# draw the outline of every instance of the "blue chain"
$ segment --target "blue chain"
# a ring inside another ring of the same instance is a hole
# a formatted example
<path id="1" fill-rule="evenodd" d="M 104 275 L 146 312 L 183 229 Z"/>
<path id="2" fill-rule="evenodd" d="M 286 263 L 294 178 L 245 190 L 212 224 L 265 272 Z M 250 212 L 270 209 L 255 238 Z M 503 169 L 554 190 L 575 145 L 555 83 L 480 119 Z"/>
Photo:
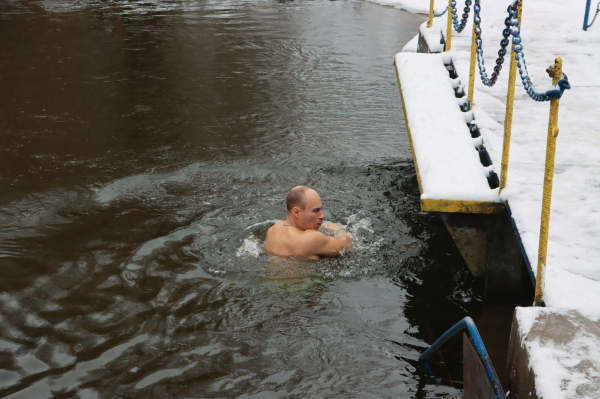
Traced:
<path id="1" fill-rule="evenodd" d="M 472 0 L 465 0 L 465 5 L 464 10 L 460 24 L 458 22 L 458 12 L 456 8 L 456 0 L 452 0 L 451 4 L 452 12 L 453 27 L 459 34 L 463 31 L 466 26 L 468 17 L 470 10 L 470 5 L 472 4 Z"/>
<path id="2" fill-rule="evenodd" d="M 443 12 L 439 13 L 434 13 L 434 17 L 440 17 L 444 15 L 448 10 L 448 7 L 446 7 L 446 8 Z"/>
<path id="3" fill-rule="evenodd" d="M 520 34 L 519 21 L 517 18 L 517 13 L 516 0 L 508 11 L 511 18 L 510 22 L 511 26 L 512 41 L 514 45 L 515 57 L 517 61 L 517 65 L 522 81 L 524 88 L 532 99 L 540 102 L 549 101 L 553 98 L 559 99 L 563 96 L 564 91 L 571 88 L 567 76 L 563 73 L 561 79 L 554 85 L 544 93 L 536 91 L 530 78 L 528 72 L 523 51 Z M 547 71 L 550 73 L 552 72 L 550 67 Z"/>
<path id="4" fill-rule="evenodd" d="M 597 17 L 600 12 L 600 3 L 599 1 L 596 12 L 592 21 L 587 27 L 588 28 L 590 28 L 594 23 Z"/>
<path id="5" fill-rule="evenodd" d="M 500 43 L 500 49 L 498 52 L 498 57 L 491 78 L 489 78 L 486 72 L 485 64 L 482 46 L 481 29 L 481 19 L 480 12 L 481 8 L 480 4 L 480 0 L 475 0 L 474 8 L 475 34 L 477 60 L 479 68 L 481 79 L 484 85 L 491 87 L 496 83 L 504 62 L 504 57 L 507 53 L 506 49 L 509 43 L 508 37 L 511 35 L 510 26 L 512 4 L 508 9 L 509 15 L 505 20 L 505 28 L 503 31 L 503 38 Z"/>
<path id="6" fill-rule="evenodd" d="M 506 27 L 503 32 L 503 38 L 500 43 L 500 48 L 494 69 L 491 78 L 487 76 L 485 65 L 482 46 L 481 31 L 480 0 L 475 0 L 474 10 L 475 34 L 477 61 L 482 82 L 487 86 L 491 87 L 495 84 L 501 71 L 509 42 L 508 38 L 512 35 L 512 41 L 514 45 L 515 57 L 517 61 L 517 65 L 523 84 L 524 88 L 533 100 L 542 102 L 549 101 L 553 98 L 560 99 L 565 90 L 570 88 L 567 76 L 563 73 L 562 78 L 554 85 L 544 93 L 536 91 L 529 76 L 521 43 L 519 21 L 517 18 L 517 2 L 516 0 L 507 8 L 508 16 L 505 20 Z M 551 68 L 547 71 L 551 74 Z"/>

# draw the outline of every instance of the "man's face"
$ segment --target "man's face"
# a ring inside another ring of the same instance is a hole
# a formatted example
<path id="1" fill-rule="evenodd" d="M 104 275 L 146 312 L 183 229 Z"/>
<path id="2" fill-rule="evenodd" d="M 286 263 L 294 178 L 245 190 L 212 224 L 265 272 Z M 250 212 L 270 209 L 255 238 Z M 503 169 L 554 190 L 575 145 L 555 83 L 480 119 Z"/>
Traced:
<path id="1" fill-rule="evenodd" d="M 324 217 L 322 210 L 323 207 L 321 199 L 318 193 L 313 190 L 308 190 L 305 194 L 305 206 L 303 210 L 301 209 L 298 214 L 299 222 L 300 227 L 306 230 L 311 229 L 317 230 L 322 224 Z"/>

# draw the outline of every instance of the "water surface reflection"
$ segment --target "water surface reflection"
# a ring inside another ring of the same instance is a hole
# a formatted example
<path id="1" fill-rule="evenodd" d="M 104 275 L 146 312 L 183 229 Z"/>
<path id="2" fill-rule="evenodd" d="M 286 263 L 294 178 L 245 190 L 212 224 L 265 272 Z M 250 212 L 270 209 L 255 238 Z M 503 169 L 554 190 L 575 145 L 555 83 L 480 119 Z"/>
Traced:
<path id="1" fill-rule="evenodd" d="M 0 16 L 0 135 L 1 145 L 0 279 L 0 395 L 14 398 L 95 397 L 459 397 L 459 387 L 431 385 L 416 363 L 418 355 L 431 340 L 470 310 L 475 315 L 480 307 L 476 286 L 438 219 L 418 211 L 418 192 L 391 62 L 394 53 L 413 36 L 423 17 L 360 1 L 95 1 L 63 2 L 46 0 L 4 2 Z M 310 185 L 322 194 L 327 219 L 344 223 L 357 239 L 356 251 L 336 260 L 272 262 L 262 249 L 266 228 L 283 215 L 286 190 L 298 184 Z"/>

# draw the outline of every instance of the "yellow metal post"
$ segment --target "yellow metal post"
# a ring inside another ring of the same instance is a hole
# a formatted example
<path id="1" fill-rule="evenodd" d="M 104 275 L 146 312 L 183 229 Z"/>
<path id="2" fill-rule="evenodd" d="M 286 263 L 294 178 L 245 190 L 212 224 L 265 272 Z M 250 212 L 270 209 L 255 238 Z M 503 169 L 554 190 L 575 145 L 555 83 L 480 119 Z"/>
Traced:
<path id="1" fill-rule="evenodd" d="M 469 105 L 469 109 L 473 109 L 474 104 L 473 103 L 473 96 L 475 83 L 476 63 L 476 35 L 475 30 L 476 26 L 475 19 L 475 12 L 473 12 L 473 23 L 472 42 L 471 49 L 470 66 L 469 83 L 468 98 L 467 100 Z"/>
<path id="2" fill-rule="evenodd" d="M 452 31 L 453 27 L 452 14 L 452 0 L 449 0 L 448 5 L 447 18 L 448 24 L 447 28 L 446 43 L 445 51 L 449 51 L 451 48 Z"/>
<path id="3" fill-rule="evenodd" d="M 429 17 L 427 27 L 430 28 L 432 27 L 432 23 L 434 14 L 434 4 L 435 0 L 430 0 L 430 6 Z"/>
<path id="4" fill-rule="evenodd" d="M 557 125 L 558 120 L 559 100 L 554 97 L 551 101 L 548 132 L 546 158 L 543 189 L 543 196 L 538 257 L 534 306 L 539 306 L 542 302 L 544 283 L 544 276 L 546 267 L 548 236 L 550 213 L 552 188 L 554 169 L 556 142 L 556 138 L 559 132 Z M 552 68 L 552 81 L 555 85 L 562 76 L 562 59 L 559 57 Z"/>
<path id="5" fill-rule="evenodd" d="M 506 187 L 507 178 L 511 135 L 514 99 L 517 64 L 514 49 L 515 45 L 512 44 L 510 68 L 508 86 L 504 126 L 504 136 L 501 169 L 499 188 L 499 193 Z M 519 27 L 521 27 L 522 15 L 522 0 L 518 0 L 517 5 L 517 18 L 519 21 Z"/>

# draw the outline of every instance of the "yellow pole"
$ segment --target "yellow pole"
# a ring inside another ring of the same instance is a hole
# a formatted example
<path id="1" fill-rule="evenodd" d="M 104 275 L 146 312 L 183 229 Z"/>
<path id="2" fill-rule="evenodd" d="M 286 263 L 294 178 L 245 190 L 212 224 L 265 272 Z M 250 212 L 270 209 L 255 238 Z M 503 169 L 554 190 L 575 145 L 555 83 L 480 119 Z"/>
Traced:
<path id="1" fill-rule="evenodd" d="M 551 101 L 548 131 L 546 158 L 543 191 L 543 196 L 541 220 L 537 271 L 536 278 L 536 284 L 534 306 L 539 306 L 542 302 L 544 283 L 544 275 L 546 267 L 548 236 L 552 189 L 556 144 L 556 140 L 559 130 L 557 126 L 558 118 L 559 100 L 554 97 Z M 562 59 L 559 57 L 552 68 L 553 84 L 556 84 L 562 76 Z"/>
<path id="2" fill-rule="evenodd" d="M 434 1 L 436 0 L 430 0 L 430 6 L 429 17 L 427 27 L 430 28 L 432 27 L 432 23 L 434 14 Z"/>
<path id="3" fill-rule="evenodd" d="M 475 31 L 476 25 L 474 15 L 475 17 L 475 13 L 473 10 L 473 24 L 472 41 L 471 50 L 470 67 L 469 82 L 468 99 L 467 99 L 469 106 L 469 110 L 473 109 L 474 104 L 473 103 L 473 96 L 475 83 L 476 63 L 476 35 Z"/>
<path id="4" fill-rule="evenodd" d="M 452 30 L 453 26 L 452 17 L 452 0 L 449 0 L 448 5 L 448 9 L 447 13 L 448 15 L 447 19 L 448 23 L 447 29 L 446 44 L 445 51 L 449 51 L 451 48 Z"/>
<path id="5" fill-rule="evenodd" d="M 510 145 L 514 100 L 517 63 L 514 50 L 515 45 L 512 44 L 510 68 L 508 87 L 504 125 L 504 136 L 502 157 L 500 181 L 499 186 L 499 193 L 506 187 L 508 169 Z M 519 26 L 521 29 L 522 7 L 522 0 L 518 0 L 517 5 L 517 18 L 519 21 Z"/>

